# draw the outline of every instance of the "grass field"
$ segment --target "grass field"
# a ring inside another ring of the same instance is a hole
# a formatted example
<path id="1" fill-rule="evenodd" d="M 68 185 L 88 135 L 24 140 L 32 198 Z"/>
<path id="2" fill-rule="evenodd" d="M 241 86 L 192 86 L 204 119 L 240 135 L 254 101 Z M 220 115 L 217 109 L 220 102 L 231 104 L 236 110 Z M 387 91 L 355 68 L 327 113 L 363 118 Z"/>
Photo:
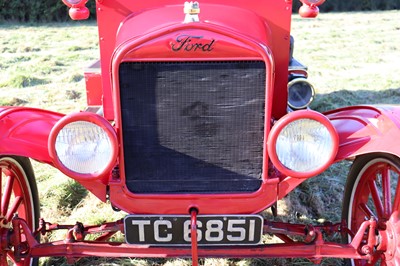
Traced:
<path id="1" fill-rule="evenodd" d="M 311 108 L 321 111 L 348 105 L 383 103 L 398 104 L 400 99 L 400 11 L 389 11 L 385 12 L 321 14 L 318 19 L 308 20 L 294 16 L 292 28 L 295 39 L 295 57 L 309 67 L 309 80 L 315 85 L 318 95 Z M 0 105 L 16 105 L 37 107 L 65 113 L 85 109 L 85 88 L 82 69 L 100 56 L 97 49 L 97 29 L 94 23 L 71 23 L 64 24 L 27 25 L 23 24 L 0 24 Z M 88 224 L 121 218 L 125 214 L 113 212 L 110 206 L 98 201 L 80 186 L 53 169 L 41 164 L 34 163 L 41 201 L 41 214 L 47 221 L 62 223 L 74 223 L 78 220 Z M 279 202 L 280 219 L 285 221 L 318 223 L 325 220 L 340 221 L 342 195 L 349 162 L 345 162 L 333 166 L 323 174 L 304 183 L 283 200 Z M 191 265 L 189 260 L 147 260 L 127 259 L 121 260 L 83 259 L 77 265 Z M 202 262 L 207 265 L 312 265 L 306 260 L 235 260 L 209 259 Z M 41 260 L 44 265 L 62 265 L 66 263 L 63 259 Z M 328 265 L 339 265 L 341 260 L 327 260 L 322 263 Z M 60 236 L 56 234 L 48 236 L 49 240 Z"/>

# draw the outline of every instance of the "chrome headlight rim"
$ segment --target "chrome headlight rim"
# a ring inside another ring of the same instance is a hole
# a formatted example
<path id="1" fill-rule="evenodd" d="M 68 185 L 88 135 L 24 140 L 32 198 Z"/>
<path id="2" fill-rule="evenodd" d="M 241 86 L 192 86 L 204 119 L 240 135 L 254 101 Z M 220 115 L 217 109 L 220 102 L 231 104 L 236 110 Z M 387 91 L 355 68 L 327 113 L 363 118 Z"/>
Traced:
<path id="1" fill-rule="evenodd" d="M 49 137 L 48 142 L 48 146 L 49 154 L 53 162 L 54 166 L 60 170 L 64 174 L 77 180 L 88 181 L 92 181 L 98 179 L 111 172 L 115 165 L 118 153 L 118 143 L 116 134 L 114 129 L 108 121 L 102 117 L 94 113 L 82 112 L 68 115 L 59 120 L 55 125 L 51 131 Z M 110 143 L 111 148 L 110 153 L 110 158 L 108 162 L 103 166 L 99 170 L 92 173 L 83 173 L 77 172 L 65 166 L 58 156 L 56 149 L 56 141 L 58 136 L 62 129 L 63 129 L 68 125 L 77 122 L 86 122 L 91 123 L 101 128 L 107 136 Z"/>
<path id="2" fill-rule="evenodd" d="M 267 147 L 270 160 L 277 169 L 279 171 L 285 175 L 296 178 L 307 178 L 318 175 L 324 171 L 333 163 L 338 151 L 339 138 L 337 132 L 335 128 L 327 117 L 322 114 L 315 111 L 309 110 L 300 110 L 293 112 L 286 115 L 279 120 L 275 124 L 272 128 L 268 137 L 268 143 Z M 306 171 L 298 171 L 287 168 L 280 160 L 278 156 L 276 147 L 278 138 L 283 129 L 285 129 L 287 125 L 303 119 L 308 119 L 313 120 L 320 123 L 326 128 L 329 133 L 332 143 L 332 149 L 324 163 L 312 170 Z"/>
<path id="3" fill-rule="evenodd" d="M 287 86 L 288 94 L 288 103 L 289 107 L 295 110 L 304 109 L 308 107 L 313 101 L 315 97 L 315 89 L 313 85 L 305 78 L 295 78 L 289 82 Z M 311 96 L 309 100 L 308 100 L 306 104 L 300 106 L 296 106 L 292 104 L 289 100 L 290 92 L 290 88 L 294 85 L 301 82 L 305 83 L 309 85 L 311 90 Z"/>

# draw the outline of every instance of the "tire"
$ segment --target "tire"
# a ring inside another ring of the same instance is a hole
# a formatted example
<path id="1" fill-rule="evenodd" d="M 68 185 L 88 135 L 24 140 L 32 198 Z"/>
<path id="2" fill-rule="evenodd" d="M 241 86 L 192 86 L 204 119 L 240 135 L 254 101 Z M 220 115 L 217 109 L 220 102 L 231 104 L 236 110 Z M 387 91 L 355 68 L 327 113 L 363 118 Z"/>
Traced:
<path id="1" fill-rule="evenodd" d="M 6 234 L 11 226 L 11 220 L 13 216 L 17 214 L 19 218 L 21 218 L 25 220 L 32 231 L 37 229 L 39 221 L 39 200 L 37 187 L 32 166 L 28 158 L 13 156 L 4 156 L 0 158 L 1 180 L 1 194 L 0 217 L 6 217 L 0 219 L 1 226 L 0 231 L 2 235 Z M 2 258 L 0 262 L 1 265 L 11 265 L 15 264 L 12 258 L 13 249 L 9 250 L 1 250 Z M 19 265 L 38 265 L 38 259 L 26 258 L 19 262 Z M 11 184 L 10 189 L 7 189 L 7 184 Z M 12 208 L 16 203 L 16 207 Z"/>
<path id="2" fill-rule="evenodd" d="M 343 203 L 342 214 L 342 220 L 346 222 L 349 229 L 354 233 L 356 233 L 362 222 L 371 218 L 371 216 L 375 216 L 377 223 L 377 229 L 378 239 L 387 245 L 377 245 L 373 251 L 373 258 L 372 263 L 368 264 L 368 261 L 358 260 L 346 260 L 346 265 L 352 265 L 356 266 L 361 265 L 400 265 L 400 216 L 398 211 L 400 210 L 400 185 L 398 185 L 400 180 L 400 159 L 395 156 L 387 154 L 378 153 L 361 156 L 357 158 L 354 162 L 350 170 L 346 184 Z M 351 242 L 351 237 L 346 235 L 343 240 L 347 243 Z"/>

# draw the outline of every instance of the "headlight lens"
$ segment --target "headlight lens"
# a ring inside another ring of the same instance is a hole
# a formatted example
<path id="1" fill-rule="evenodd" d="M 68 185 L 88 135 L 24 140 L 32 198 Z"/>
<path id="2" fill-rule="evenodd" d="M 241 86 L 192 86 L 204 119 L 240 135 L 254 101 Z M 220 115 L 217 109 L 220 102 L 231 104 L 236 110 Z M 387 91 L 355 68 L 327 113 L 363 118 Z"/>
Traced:
<path id="1" fill-rule="evenodd" d="M 306 79 L 302 78 L 297 78 L 288 83 L 288 105 L 292 108 L 296 110 L 305 108 L 309 106 L 313 100 L 315 95 L 315 91 L 313 86 Z"/>
<path id="2" fill-rule="evenodd" d="M 323 115 L 313 111 L 300 110 L 289 114 L 284 117 L 275 124 L 271 131 L 268 142 L 268 149 L 271 160 L 276 167 L 283 173 L 289 176 L 298 177 L 310 177 L 318 174 L 325 170 L 333 161 L 336 155 L 338 147 L 338 137 L 336 131 L 328 119 Z"/>
<path id="3" fill-rule="evenodd" d="M 111 160 L 112 152 L 112 146 L 109 138 L 105 131 L 101 127 L 86 121 L 77 121 L 66 125 L 60 131 L 56 139 L 55 148 L 57 155 L 62 164 L 69 169 L 75 172 L 83 174 L 94 173 L 102 170 L 102 168 Z"/>
<path id="4" fill-rule="evenodd" d="M 276 141 L 276 152 L 279 160 L 286 168 L 300 172 L 308 172 L 313 170 L 326 163 L 327 160 L 333 149 L 333 141 L 327 128 L 319 122 L 311 119 L 300 119 L 290 123 L 283 128 Z"/>
<path id="5" fill-rule="evenodd" d="M 76 179 L 91 180 L 100 177 L 105 173 L 109 173 L 115 164 L 117 153 L 117 140 L 115 132 L 111 125 L 103 118 L 95 114 L 82 112 L 65 117 L 58 122 L 51 131 L 49 138 L 49 152 L 56 166 L 64 173 Z"/>

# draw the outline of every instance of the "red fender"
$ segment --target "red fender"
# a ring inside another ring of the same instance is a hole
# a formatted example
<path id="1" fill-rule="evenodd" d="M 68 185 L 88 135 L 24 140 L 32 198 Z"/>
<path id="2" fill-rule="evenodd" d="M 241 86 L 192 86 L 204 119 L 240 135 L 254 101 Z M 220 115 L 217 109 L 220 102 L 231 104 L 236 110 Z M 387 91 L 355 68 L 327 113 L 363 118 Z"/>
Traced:
<path id="1" fill-rule="evenodd" d="M 353 106 L 330 111 L 324 113 L 331 121 L 338 133 L 339 137 L 339 149 L 335 161 L 352 158 L 359 155 L 378 152 L 389 153 L 400 157 L 400 107 L 394 106 Z"/>
<path id="2" fill-rule="evenodd" d="M 0 155 L 14 155 L 28 157 L 38 161 L 52 165 L 54 167 L 53 162 L 49 154 L 48 147 L 48 138 L 53 127 L 65 115 L 58 113 L 40 109 L 21 107 L 2 107 L 0 110 Z M 105 203 L 106 200 L 106 185 L 103 183 L 107 180 L 85 181 L 80 180 L 79 183 L 84 186 Z"/>
<path id="3" fill-rule="evenodd" d="M 40 109 L 21 107 L 4 107 L 0 109 L 0 155 L 15 155 L 29 157 L 39 161 L 47 163 L 52 165 L 52 161 L 49 155 L 48 148 L 48 137 L 51 130 L 57 121 L 65 115 Z"/>

